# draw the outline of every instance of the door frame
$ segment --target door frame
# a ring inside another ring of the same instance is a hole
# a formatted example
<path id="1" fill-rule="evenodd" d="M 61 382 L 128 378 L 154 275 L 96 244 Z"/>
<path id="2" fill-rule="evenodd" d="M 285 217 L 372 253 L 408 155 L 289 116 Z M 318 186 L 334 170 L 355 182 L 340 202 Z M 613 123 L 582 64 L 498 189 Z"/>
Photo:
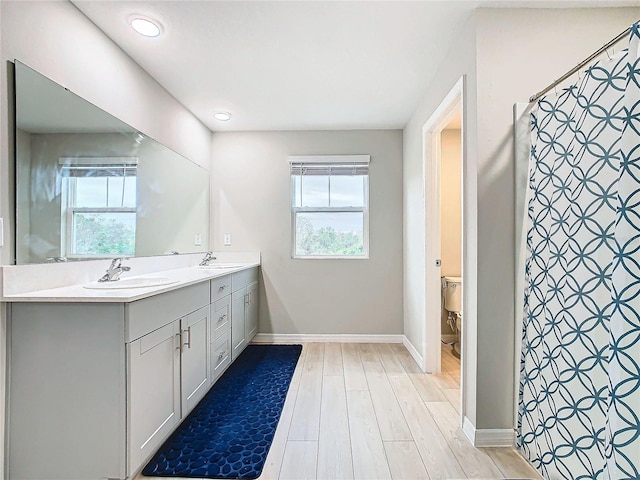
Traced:
<path id="1" fill-rule="evenodd" d="M 465 418 L 465 376 L 470 357 L 467 343 L 475 343 L 475 337 L 468 327 L 467 322 L 470 318 L 470 305 L 475 305 L 474 298 L 470 293 L 475 290 L 475 275 L 471 274 L 476 263 L 475 247 L 470 243 L 473 239 L 468 228 L 471 218 L 466 218 L 465 212 L 474 212 L 477 202 L 469 188 L 465 188 L 472 173 L 468 167 L 465 133 L 465 77 L 461 76 L 422 128 L 423 150 L 424 193 L 425 277 L 424 308 L 425 315 L 423 334 L 423 371 L 429 373 L 441 373 L 441 267 L 436 265 L 436 260 L 441 258 L 440 194 L 441 170 L 441 133 L 456 113 L 461 111 L 461 129 L 462 237 L 461 242 L 462 258 L 461 273 L 464 281 L 462 314 L 464 319 L 461 334 L 461 418 Z"/>

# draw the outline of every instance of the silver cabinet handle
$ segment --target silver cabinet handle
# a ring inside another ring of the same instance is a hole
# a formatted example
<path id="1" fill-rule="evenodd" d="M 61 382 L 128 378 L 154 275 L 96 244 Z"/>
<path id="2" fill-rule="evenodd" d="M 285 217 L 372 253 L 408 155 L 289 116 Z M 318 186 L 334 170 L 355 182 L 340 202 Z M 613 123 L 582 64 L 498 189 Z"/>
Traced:
<path id="1" fill-rule="evenodd" d="M 178 337 L 178 346 L 174 349 L 176 350 L 180 350 L 181 354 L 182 352 L 182 336 L 181 331 L 180 333 L 176 333 L 174 337 Z"/>
<path id="2" fill-rule="evenodd" d="M 223 314 L 223 315 L 219 317 L 219 322 L 220 322 L 225 319 L 227 315 L 225 314 Z"/>
<path id="3" fill-rule="evenodd" d="M 190 349 L 191 347 L 191 326 L 189 326 L 187 330 L 183 330 L 182 334 L 183 333 L 188 333 L 189 338 L 188 342 L 184 342 L 184 344 L 183 345 Z"/>
<path id="4" fill-rule="evenodd" d="M 227 286 L 228 285 L 223 285 L 219 287 L 219 290 L 224 290 Z"/>

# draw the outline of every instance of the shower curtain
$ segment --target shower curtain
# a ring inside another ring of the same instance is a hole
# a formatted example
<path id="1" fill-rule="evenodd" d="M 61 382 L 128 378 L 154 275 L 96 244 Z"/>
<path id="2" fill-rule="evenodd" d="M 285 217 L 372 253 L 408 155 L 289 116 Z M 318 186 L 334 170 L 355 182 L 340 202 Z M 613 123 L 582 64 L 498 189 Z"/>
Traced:
<path id="1" fill-rule="evenodd" d="M 518 425 L 518 447 L 546 479 L 640 479 L 640 51 L 640 23 L 631 27 L 629 47 L 610 59 L 605 58 L 587 70 L 577 84 L 539 100 L 532 114 L 530 163 L 527 196 L 527 248 Z"/>

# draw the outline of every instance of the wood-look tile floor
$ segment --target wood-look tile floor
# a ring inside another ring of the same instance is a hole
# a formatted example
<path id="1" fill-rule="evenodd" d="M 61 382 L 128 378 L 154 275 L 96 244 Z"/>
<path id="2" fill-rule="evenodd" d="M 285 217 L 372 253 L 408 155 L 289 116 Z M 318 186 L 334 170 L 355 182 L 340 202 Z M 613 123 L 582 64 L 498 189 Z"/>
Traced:
<path id="1" fill-rule="evenodd" d="M 541 478 L 513 448 L 474 448 L 460 429 L 460 364 L 447 345 L 442 346 L 442 373 L 438 375 L 424 375 L 402 344 L 364 344 L 306 343 L 298 362 L 269 454 L 260 480 L 348 479 L 361 480 L 385 479 L 404 480 Z M 148 479 L 138 474 L 136 480 Z"/>

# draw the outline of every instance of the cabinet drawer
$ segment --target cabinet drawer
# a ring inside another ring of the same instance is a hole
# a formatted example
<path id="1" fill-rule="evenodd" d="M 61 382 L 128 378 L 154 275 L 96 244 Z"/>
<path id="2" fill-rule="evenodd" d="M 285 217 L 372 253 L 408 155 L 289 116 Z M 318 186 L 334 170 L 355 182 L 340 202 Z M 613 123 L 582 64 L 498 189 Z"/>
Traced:
<path id="1" fill-rule="evenodd" d="M 231 329 L 231 296 L 228 295 L 214 303 L 211 318 L 212 325 L 211 330 L 213 333 L 212 340 L 217 339 Z"/>
<path id="2" fill-rule="evenodd" d="M 252 268 L 235 273 L 232 274 L 232 291 L 234 292 L 241 288 L 245 287 L 254 282 L 258 280 L 258 267 Z"/>
<path id="3" fill-rule="evenodd" d="M 200 308 L 209 304 L 210 293 L 208 281 L 192 285 L 126 304 L 125 308 L 126 342 L 130 342 Z"/>
<path id="4" fill-rule="evenodd" d="M 215 380 L 222 374 L 231 362 L 231 342 L 230 331 L 226 331 L 220 338 L 216 340 L 211 351 L 211 364 L 212 378 Z"/>
<path id="5" fill-rule="evenodd" d="M 218 300 L 231 293 L 231 275 L 226 275 L 221 277 L 215 278 L 210 281 L 211 287 L 211 302 L 214 302 Z"/>

